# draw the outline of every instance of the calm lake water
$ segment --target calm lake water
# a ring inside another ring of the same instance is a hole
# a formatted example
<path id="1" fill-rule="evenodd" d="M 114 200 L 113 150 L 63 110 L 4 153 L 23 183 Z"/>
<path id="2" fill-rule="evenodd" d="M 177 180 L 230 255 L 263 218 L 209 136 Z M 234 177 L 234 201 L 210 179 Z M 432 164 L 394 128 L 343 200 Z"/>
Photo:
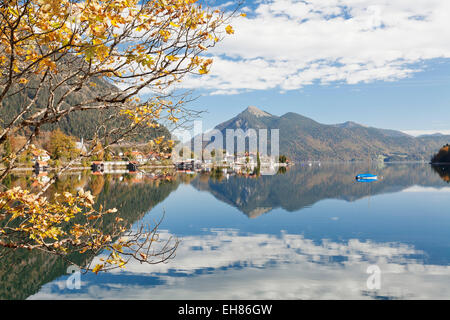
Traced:
<path id="1" fill-rule="evenodd" d="M 82 289 L 69 290 L 66 286 L 68 264 L 59 259 L 36 253 L 21 253 L 1 263 L 0 274 L 1 287 L 0 298 L 7 299 L 287 299 L 450 299 L 450 181 L 447 167 L 435 169 L 426 164 L 371 164 L 363 164 L 330 164 L 296 165 L 283 174 L 254 178 L 226 175 L 212 177 L 206 174 L 187 175 L 181 173 L 169 181 L 137 176 L 94 176 L 74 174 L 58 182 L 55 186 L 58 190 L 83 187 L 93 190 L 100 202 L 120 209 L 121 215 L 133 223 L 134 228 L 143 223 L 152 223 L 166 213 L 159 232 L 164 239 L 173 236 L 181 240 L 176 257 L 165 264 L 153 265 L 130 263 L 124 270 L 81 275 Z M 354 180 L 355 174 L 369 172 L 378 174 L 382 179 L 372 183 L 359 183 Z M 367 285 L 370 266 L 379 270 L 379 289 Z"/>

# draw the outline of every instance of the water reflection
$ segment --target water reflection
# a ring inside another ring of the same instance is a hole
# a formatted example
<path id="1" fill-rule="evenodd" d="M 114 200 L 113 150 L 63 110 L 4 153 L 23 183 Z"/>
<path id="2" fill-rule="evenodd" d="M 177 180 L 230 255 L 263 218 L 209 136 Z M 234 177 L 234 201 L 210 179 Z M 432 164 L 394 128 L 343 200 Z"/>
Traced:
<path id="1" fill-rule="evenodd" d="M 446 165 L 433 165 L 432 167 L 435 172 L 442 178 L 442 180 L 448 183 L 450 183 L 450 166 Z"/>
<path id="2" fill-rule="evenodd" d="M 282 175 L 268 176 L 262 176 L 257 179 L 249 179 L 239 176 L 232 176 L 227 179 L 210 179 L 200 176 L 192 182 L 193 186 L 199 190 L 210 192 L 218 199 L 227 203 L 237 208 L 252 219 L 280 207 L 290 212 L 299 210 L 325 199 L 339 199 L 349 201 L 354 201 L 369 196 L 400 191 L 414 185 L 431 186 L 442 184 L 438 176 L 426 164 L 401 164 L 377 166 L 369 170 L 377 173 L 381 180 L 368 184 L 362 184 L 356 183 L 354 178 L 358 173 L 367 169 L 367 164 L 357 164 L 325 164 L 309 166 L 295 166 Z"/>
<path id="3" fill-rule="evenodd" d="M 87 171 L 85 172 L 70 172 L 60 177 L 49 189 L 46 194 L 50 199 L 55 192 L 60 193 L 64 191 L 74 192 L 82 188 L 91 191 L 96 197 L 97 201 L 96 206 L 103 205 L 104 208 L 118 208 L 119 212 L 105 217 L 102 228 L 104 233 L 111 230 L 117 214 L 127 222 L 132 224 L 139 220 L 156 205 L 165 199 L 172 192 L 176 190 L 181 180 L 174 179 L 170 173 L 164 172 L 150 172 L 140 175 L 92 175 Z M 57 278 L 66 273 L 68 263 L 63 259 L 40 252 L 31 252 L 23 250 L 8 251 L 7 249 L 0 249 L 1 258 L 0 271 L 0 299 L 24 299 L 38 291 L 42 285 Z M 39 184 L 35 183 L 44 175 L 34 176 L 19 172 L 10 176 L 10 185 L 32 188 L 39 188 Z M 90 261 L 90 257 L 83 255 L 73 255 L 69 259 L 83 265 Z"/>
<path id="4" fill-rule="evenodd" d="M 161 171 L 122 175 L 116 174 L 92 175 L 88 172 L 73 172 L 62 177 L 47 191 L 49 198 L 55 192 L 89 189 L 97 196 L 98 205 L 118 208 L 120 216 L 131 223 L 151 218 L 167 208 L 167 219 L 162 236 L 182 236 L 182 241 L 175 259 L 169 263 L 154 266 L 130 264 L 125 271 L 99 275 L 84 275 L 82 290 L 74 291 L 65 288 L 67 264 L 60 259 L 39 253 L 18 251 L 2 259 L 0 267 L 0 299 L 47 298 L 112 298 L 163 299 L 208 298 L 234 299 L 387 298 L 446 298 L 450 290 L 446 284 L 450 277 L 450 238 L 448 231 L 450 221 L 445 210 L 448 188 L 447 171 L 420 164 L 375 165 L 369 169 L 367 164 L 325 164 L 308 166 L 296 166 L 274 176 L 247 177 L 221 171 L 189 174 Z M 382 270 L 381 290 L 371 291 L 366 288 L 367 266 L 377 264 Z M 35 177 L 15 173 L 9 180 L 10 186 L 37 187 L 36 180 L 51 178 L 51 173 Z M 365 171 L 375 172 L 381 180 L 368 184 L 355 183 L 354 176 Z M 374 199 L 368 215 L 359 200 L 364 198 Z M 84 256 L 79 256 L 77 261 L 83 262 Z"/>
<path id="5" fill-rule="evenodd" d="M 130 265 L 125 273 L 115 272 L 109 275 L 91 276 L 83 278 L 84 284 L 81 291 L 64 290 L 64 278 L 45 286 L 33 299 L 75 298 L 92 299 L 109 299 L 119 297 L 125 299 L 216 299 L 307 299 L 416 298 L 448 297 L 450 290 L 447 283 L 450 272 L 450 266 L 424 265 L 422 259 L 424 253 L 419 251 L 408 245 L 397 243 L 377 243 L 370 241 L 365 242 L 355 239 L 342 243 L 325 240 L 317 243 L 300 235 L 283 233 L 277 236 L 264 234 L 244 235 L 235 230 L 218 230 L 202 235 L 184 237 L 184 244 L 177 253 L 177 259 L 171 263 L 154 266 L 149 274 L 149 267 L 137 263 Z M 380 267 L 382 274 L 381 289 L 374 291 L 368 290 L 366 286 L 367 267 L 374 264 Z"/>

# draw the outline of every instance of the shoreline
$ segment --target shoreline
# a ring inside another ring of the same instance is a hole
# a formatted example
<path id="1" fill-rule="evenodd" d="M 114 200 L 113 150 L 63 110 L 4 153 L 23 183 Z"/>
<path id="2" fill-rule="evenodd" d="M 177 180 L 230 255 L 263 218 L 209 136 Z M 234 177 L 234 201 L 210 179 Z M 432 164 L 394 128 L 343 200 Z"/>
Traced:
<path id="1" fill-rule="evenodd" d="M 150 166 L 146 165 L 144 166 L 139 166 L 140 169 L 152 169 L 175 168 L 174 164 L 169 166 L 167 165 Z M 65 170 L 70 171 L 77 171 L 90 170 L 93 168 L 89 167 L 85 167 L 73 166 L 75 167 L 70 167 Z M 36 169 L 33 167 L 18 167 L 20 168 L 15 168 L 11 169 L 12 173 L 14 171 L 33 171 Z M 62 169 L 63 168 L 57 167 L 49 167 L 44 171 L 54 171 Z M 117 170 L 118 169 L 124 169 L 127 167 L 125 166 L 115 166 Z M 0 170 L 4 169 L 5 168 L 0 168 Z"/>
<path id="2" fill-rule="evenodd" d="M 307 164 L 353 164 L 366 163 L 368 162 L 363 160 L 353 161 L 327 161 L 313 160 L 311 161 L 302 161 L 288 164 L 288 165 L 279 163 L 278 166 L 289 166 Z M 380 162 L 375 161 L 371 162 L 374 164 L 378 163 L 387 165 L 390 164 L 409 164 L 420 163 L 434 165 L 450 165 L 450 163 L 433 163 L 425 161 L 396 161 Z M 175 163 L 171 165 L 144 165 L 138 167 L 141 169 L 163 169 L 170 168 L 177 169 Z M 66 169 L 66 170 L 71 171 L 76 171 L 91 170 L 91 167 L 78 166 L 74 166 Z M 32 171 L 36 169 L 32 167 L 20 167 L 14 168 L 10 171 Z M 60 170 L 60 167 L 48 167 L 46 171 L 53 171 Z M 125 168 L 126 166 L 121 165 L 119 166 L 115 165 L 115 169 Z M 226 167 L 222 165 L 218 165 L 214 167 Z M 207 165 L 209 167 L 213 167 L 215 166 Z M 0 168 L 1 171 L 5 168 Z M 109 164 L 106 161 L 105 164 Z"/>

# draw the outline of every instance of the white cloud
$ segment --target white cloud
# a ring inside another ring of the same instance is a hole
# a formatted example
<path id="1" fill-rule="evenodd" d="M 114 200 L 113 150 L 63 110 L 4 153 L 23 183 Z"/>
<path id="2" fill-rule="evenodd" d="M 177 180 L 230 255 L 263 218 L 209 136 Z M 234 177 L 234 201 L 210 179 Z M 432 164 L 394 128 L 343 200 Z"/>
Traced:
<path id="1" fill-rule="evenodd" d="M 192 88 L 203 88 L 212 90 L 217 94 L 234 94 L 243 90 L 260 90 L 276 88 L 280 90 L 294 90 L 316 82 L 324 84 L 337 81 L 352 84 L 379 80 L 392 81 L 408 77 L 422 69 L 412 64 L 435 58 L 450 58 L 450 20 L 448 16 L 450 9 L 450 0 L 311 0 L 307 1 L 287 0 L 272 0 L 260 3 L 247 18 L 239 18 L 234 21 L 235 35 L 228 37 L 210 52 L 216 58 L 210 75 L 186 81 L 185 85 Z"/>

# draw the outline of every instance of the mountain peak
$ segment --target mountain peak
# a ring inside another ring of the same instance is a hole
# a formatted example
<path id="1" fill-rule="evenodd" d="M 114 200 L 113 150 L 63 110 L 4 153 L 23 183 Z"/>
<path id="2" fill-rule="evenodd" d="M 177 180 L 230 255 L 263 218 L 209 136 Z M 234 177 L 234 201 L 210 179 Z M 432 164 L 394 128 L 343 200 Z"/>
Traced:
<path id="1" fill-rule="evenodd" d="M 250 106 L 233 118 L 216 126 L 215 129 L 219 130 L 225 137 L 229 128 L 233 130 L 240 129 L 244 130 L 253 129 L 268 129 L 267 133 L 274 129 L 279 129 L 279 153 L 285 155 L 294 161 L 324 160 L 339 161 L 346 161 L 367 160 L 368 154 L 373 158 L 384 157 L 386 161 L 399 160 L 404 161 L 429 159 L 432 152 L 438 149 L 446 138 L 438 136 L 424 139 L 417 139 L 399 131 L 372 127 L 349 121 L 338 124 L 322 124 L 302 115 L 292 112 L 287 113 L 281 116 L 273 115 L 254 106 Z M 250 148 L 250 140 L 244 144 Z M 272 146 L 267 143 L 267 147 Z"/>
<path id="2" fill-rule="evenodd" d="M 258 108 L 254 106 L 249 106 L 244 112 L 250 113 L 251 114 L 257 117 L 265 117 L 272 116 L 272 115 L 266 112 L 261 110 Z"/>
<path id="3" fill-rule="evenodd" d="M 336 124 L 335 126 L 337 127 L 344 128 L 349 128 L 362 127 L 366 127 L 362 125 L 352 121 L 348 121 L 340 124 Z"/>

